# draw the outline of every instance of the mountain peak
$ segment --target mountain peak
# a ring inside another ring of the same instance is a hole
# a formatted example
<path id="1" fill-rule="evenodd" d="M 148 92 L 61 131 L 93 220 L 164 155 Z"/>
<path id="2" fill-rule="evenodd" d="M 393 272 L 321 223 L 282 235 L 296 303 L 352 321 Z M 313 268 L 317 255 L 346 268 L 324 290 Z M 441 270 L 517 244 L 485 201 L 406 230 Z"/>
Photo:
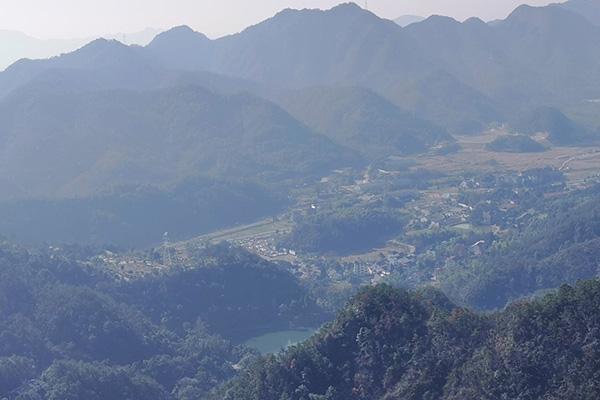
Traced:
<path id="1" fill-rule="evenodd" d="M 584 16 L 587 20 L 596 25 L 600 26 L 600 3 L 596 0 L 570 0 L 563 3 L 558 4 L 558 6 Z"/>
<path id="2" fill-rule="evenodd" d="M 187 25 L 179 25 L 181 26 L 176 26 L 172 28 L 169 30 L 167 31 L 174 32 L 193 33 L 196 33 L 192 28 Z"/>
<path id="3" fill-rule="evenodd" d="M 475 17 L 471 17 L 464 21 L 464 24 L 471 25 L 487 25 L 484 21 L 479 18 Z"/>
<path id="4" fill-rule="evenodd" d="M 99 38 L 92 41 L 78 50 L 77 51 L 64 55 L 71 58 L 76 56 L 80 57 L 84 62 L 86 57 L 94 57 L 92 56 L 103 54 L 107 56 L 129 51 L 130 47 L 114 39 Z"/>
<path id="5" fill-rule="evenodd" d="M 444 26 L 460 25 L 460 22 L 451 17 L 439 15 L 431 15 L 431 16 L 423 21 L 424 22 L 429 24 L 446 25 Z"/>
<path id="6" fill-rule="evenodd" d="M 182 26 L 177 26 L 159 34 L 155 38 L 147 47 L 151 47 L 167 43 L 175 43 L 173 42 L 181 43 L 187 43 L 202 42 L 210 40 L 203 34 L 195 31 L 187 25 L 180 25 Z"/>
<path id="7" fill-rule="evenodd" d="M 526 5 L 519 6 L 503 21 L 495 26 L 515 32 L 536 32 L 555 37 L 577 36 L 586 37 L 595 27 L 586 17 L 561 6 L 560 4 L 554 4 L 543 7 L 537 7 Z"/>
<path id="8" fill-rule="evenodd" d="M 369 14 L 371 13 L 353 2 L 345 2 L 337 5 L 327 10 L 315 9 L 308 8 L 300 10 L 301 9 L 288 8 L 284 9 L 275 15 L 272 19 L 278 19 L 278 17 L 283 17 L 292 15 L 305 14 L 317 13 L 321 14 L 336 15 L 345 15 L 343 16 L 354 15 Z"/>
<path id="9" fill-rule="evenodd" d="M 415 23 L 418 23 L 423 21 L 427 18 L 421 16 L 411 15 L 404 15 L 394 19 L 395 23 L 402 27 L 405 27 Z"/>
<path id="10" fill-rule="evenodd" d="M 98 49 L 112 47 L 127 47 L 126 45 L 115 39 L 111 39 L 99 38 L 90 42 L 81 48 L 84 49 Z"/>
<path id="11" fill-rule="evenodd" d="M 330 9 L 330 11 L 345 12 L 354 12 L 358 11 L 362 12 L 367 10 L 364 9 L 354 2 L 345 2 L 347 3 L 342 3 Z"/>
<path id="12" fill-rule="evenodd" d="M 523 4 L 515 9 L 507 18 L 504 22 L 511 23 L 532 23 L 539 22 L 543 20 L 550 21 L 564 22 L 564 20 L 570 20 L 577 19 L 585 21 L 585 18 L 567 9 L 555 4 L 543 7 L 539 7 Z"/>
<path id="13" fill-rule="evenodd" d="M 201 33 L 195 31 L 188 26 L 182 25 L 171 29 L 160 34 L 150 43 L 146 47 L 157 61 L 172 68 L 185 70 L 202 69 L 206 60 L 206 51 L 210 44 L 211 40 Z"/>

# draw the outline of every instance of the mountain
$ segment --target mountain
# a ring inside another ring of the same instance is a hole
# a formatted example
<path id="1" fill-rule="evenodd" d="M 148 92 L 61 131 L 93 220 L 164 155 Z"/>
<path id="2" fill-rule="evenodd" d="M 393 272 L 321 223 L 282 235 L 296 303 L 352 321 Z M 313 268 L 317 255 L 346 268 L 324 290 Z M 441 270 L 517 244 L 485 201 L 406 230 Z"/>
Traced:
<path id="1" fill-rule="evenodd" d="M 61 54 L 71 52 L 83 46 L 94 39 L 87 38 L 61 39 L 49 39 L 45 40 L 34 38 L 23 33 L 14 31 L 0 30 L 0 46 L 3 50 L 0 56 L 0 72 L 20 59 L 45 59 L 57 56 Z M 116 39 L 130 45 L 146 45 L 160 32 L 156 29 L 148 28 L 142 31 L 131 33 L 123 33 L 103 36 L 108 39 Z"/>
<path id="2" fill-rule="evenodd" d="M 211 41 L 204 35 L 194 31 L 190 28 L 186 26 L 179 26 L 171 29 L 156 36 L 153 41 L 148 44 L 147 49 L 152 54 L 163 64 L 170 68 L 187 70 L 202 69 L 203 64 L 207 62 L 206 55 L 210 50 Z"/>
<path id="3" fill-rule="evenodd" d="M 81 92 L 21 92 L 0 103 L 0 117 L 4 122 L 0 130 L 0 162 L 2 169 L 0 180 L 16 187 L 28 197 L 69 196 L 89 195 L 110 187 L 129 184 L 138 185 L 146 184 L 163 185 L 199 175 L 246 178 L 270 181 L 293 177 L 320 176 L 332 168 L 351 164 L 358 159 L 349 151 L 334 144 L 326 138 L 311 131 L 277 106 L 251 95 L 220 95 L 201 88 L 192 86 L 145 92 L 127 91 Z"/>
<path id="4" fill-rule="evenodd" d="M 319 87 L 290 92 L 280 103 L 287 111 L 316 131 L 321 133 L 338 143 L 373 159 L 384 157 L 388 155 L 402 155 L 420 153 L 443 141 L 452 141 L 452 139 L 444 130 L 401 109 L 386 99 L 370 90 L 356 87 Z"/>
<path id="5" fill-rule="evenodd" d="M 416 23 L 421 22 L 426 19 L 424 18 L 426 17 L 411 15 L 404 15 L 394 19 L 395 23 L 402 27 L 406 27 L 407 26 Z"/>
<path id="6" fill-rule="evenodd" d="M 370 88 L 419 116 L 459 132 L 464 127 L 478 129 L 500 119 L 493 103 L 475 89 L 447 74 L 440 73 L 435 58 L 426 55 L 414 40 L 399 27 L 387 20 L 383 20 L 353 4 L 343 4 L 328 11 L 312 10 L 287 10 L 266 21 L 239 34 L 208 42 L 204 36 L 185 28 L 179 28 L 158 37 L 149 47 L 150 52 L 167 68 L 188 68 L 205 69 L 228 76 L 235 76 L 269 85 L 300 88 L 311 86 L 361 86 Z M 444 76 L 445 86 L 432 87 L 428 82 L 431 76 Z M 431 92 L 421 101 L 421 85 L 428 85 Z M 184 50 L 181 57 L 174 57 L 171 51 L 181 45 Z"/>
<path id="7" fill-rule="evenodd" d="M 72 51 L 84 45 L 87 41 L 78 39 L 68 40 L 42 40 L 34 38 L 20 32 L 3 30 L 0 30 L 0 46 L 3 50 L 0 56 L 0 72 L 18 60 L 25 58 L 36 59 L 47 58 Z"/>
<path id="8" fill-rule="evenodd" d="M 502 135 L 486 145 L 486 149 L 497 152 L 524 153 L 533 153 L 545 151 L 545 147 L 531 138 L 525 135 Z"/>
<path id="9" fill-rule="evenodd" d="M 517 73 L 514 80 L 506 85 L 506 102 L 511 98 L 522 99 L 531 103 L 558 106 L 574 102 L 578 103 L 595 97 L 600 90 L 600 72 L 592 66 L 600 64 L 600 54 L 597 50 L 600 42 L 600 27 L 592 25 L 582 16 L 556 6 L 540 7 L 520 6 L 508 18 L 496 27 L 505 45 L 505 50 L 514 64 Z M 519 90 L 518 82 L 522 83 Z"/>
<path id="10" fill-rule="evenodd" d="M 404 109 L 412 112 L 417 116 L 423 119 L 434 122 L 438 125 L 445 128 L 452 134 L 476 134 L 482 132 L 489 126 L 505 119 L 503 113 L 495 101 L 481 92 L 465 84 L 449 73 L 437 71 L 428 74 L 417 80 L 403 84 L 401 88 L 383 90 L 394 102 Z"/>
<path id="11" fill-rule="evenodd" d="M 225 75 L 278 85 L 296 87 L 300 86 L 352 82 L 368 82 L 367 77 L 376 78 L 384 65 L 388 68 L 396 68 L 395 74 L 407 70 L 416 71 L 419 50 L 403 39 L 402 29 L 391 21 L 382 19 L 352 3 L 347 3 L 326 11 L 316 10 L 285 10 L 273 17 L 240 33 L 212 41 L 202 57 L 197 55 L 197 68 L 202 68 Z M 162 47 L 155 43 L 149 46 L 150 52 L 160 59 L 169 59 L 163 55 L 169 52 L 176 40 L 171 38 L 183 34 L 182 28 L 161 37 Z M 203 49 L 204 38 L 187 30 L 185 42 L 195 40 L 195 49 Z M 177 65 L 178 60 L 172 60 L 165 66 Z M 408 50 L 411 54 L 410 58 L 402 57 Z M 390 76 L 391 69 L 385 75 Z"/>
<path id="12" fill-rule="evenodd" d="M 61 83 L 54 76 L 66 76 L 73 80 L 87 72 L 93 77 L 93 81 L 98 87 L 102 87 L 104 83 L 109 83 L 109 88 L 145 88 L 160 79 L 160 68 L 143 51 L 142 47 L 133 47 L 127 46 L 115 40 L 98 39 L 73 52 L 45 60 L 21 60 L 7 68 L 0 76 L 0 98 L 5 97 L 14 90 L 41 81 L 60 87 Z"/>
<path id="13" fill-rule="evenodd" d="M 126 248 L 138 248 L 156 245 L 162 240 L 162 235 L 167 231 L 172 240 L 183 240 L 225 228 L 253 222 L 276 215 L 289 204 L 283 192 L 255 183 L 197 177 L 188 179 L 175 185 L 160 186 L 132 185 L 77 198 L 55 199 L 40 198 L 24 200 L 16 193 L 6 190 L 18 199 L 0 201 L 0 233 L 22 243 L 37 245 L 44 243 L 91 245 L 103 246 L 110 245 Z"/>
<path id="14" fill-rule="evenodd" d="M 597 383 L 597 338 L 593 333 L 600 329 L 600 320 L 597 310 L 600 300 L 600 282 L 591 281 L 573 287 L 565 286 L 555 293 L 535 302 L 516 304 L 497 314 L 481 315 L 455 306 L 441 294 L 430 290 L 412 293 L 381 286 L 364 289 L 339 313 L 337 318 L 306 343 L 293 347 L 279 355 L 259 360 L 212 398 L 237 400 L 322 399 L 328 400 L 405 399 L 473 400 L 478 399 L 595 399 L 600 393 Z"/>
<path id="15" fill-rule="evenodd" d="M 570 109 L 600 96 L 600 28 L 578 13 L 557 5 L 542 7 L 520 6 L 506 19 L 490 25 L 474 17 L 461 23 L 450 18 L 433 16 L 422 22 L 403 28 L 350 3 L 337 6 L 330 10 L 286 10 L 267 20 L 236 34 L 213 40 L 186 27 L 178 27 L 159 35 L 145 48 L 120 46 L 111 42 L 96 43 L 70 55 L 42 62 L 19 62 L 0 75 L 0 97 L 50 71 L 69 69 L 75 74 L 93 70 L 112 87 L 139 88 L 155 88 L 173 80 L 182 73 L 209 73 L 253 83 L 264 88 L 282 88 L 303 89 L 313 86 L 356 86 L 370 89 L 400 107 L 453 133 L 477 133 L 492 124 L 505 122 L 514 113 L 547 105 L 561 109 Z M 595 110 L 583 110 L 582 118 L 592 121 Z M 86 58 L 100 60 L 99 65 L 75 62 Z"/>
<path id="16" fill-rule="evenodd" d="M 403 31 L 407 34 L 434 58 L 436 63 L 448 74 L 472 88 L 488 95 L 493 93 L 497 89 L 493 86 L 504 82 L 509 78 L 508 74 L 512 66 L 510 62 L 505 56 L 503 47 L 497 37 L 497 31 L 477 18 L 471 18 L 462 23 L 448 17 L 434 15 L 420 23 L 409 26 Z"/>
<path id="17" fill-rule="evenodd" d="M 582 126 L 570 119 L 559 110 L 551 107 L 540 107 L 519 116 L 513 124 L 515 129 L 523 133 L 531 135 L 537 133 L 547 133 L 549 141 L 557 145 L 571 145 L 589 142 L 593 137 L 591 132 Z"/>
<path id="18" fill-rule="evenodd" d="M 135 32 L 128 32 L 112 34 L 102 35 L 100 36 L 107 39 L 113 39 L 118 40 L 125 44 L 130 45 L 146 46 L 159 34 L 161 33 L 161 30 L 154 28 L 146 28 L 142 30 Z"/>
<path id="19" fill-rule="evenodd" d="M 563 3 L 559 3 L 560 6 L 564 8 L 577 13 L 585 17 L 591 22 L 596 25 L 600 25 L 600 5 L 597 1 L 593 0 L 570 0 Z"/>
<path id="20" fill-rule="evenodd" d="M 506 115 L 532 105 L 550 101 L 557 105 L 593 98 L 600 90 L 596 83 L 600 78 L 596 67 L 600 61 L 597 50 L 600 45 L 600 30 L 578 14 L 556 6 L 540 7 L 520 6 L 506 19 L 491 25 L 474 18 L 461 23 L 446 17 L 434 16 L 423 22 L 409 26 L 405 30 L 432 57 L 437 58 L 436 63 L 447 73 L 493 100 L 498 108 Z"/>

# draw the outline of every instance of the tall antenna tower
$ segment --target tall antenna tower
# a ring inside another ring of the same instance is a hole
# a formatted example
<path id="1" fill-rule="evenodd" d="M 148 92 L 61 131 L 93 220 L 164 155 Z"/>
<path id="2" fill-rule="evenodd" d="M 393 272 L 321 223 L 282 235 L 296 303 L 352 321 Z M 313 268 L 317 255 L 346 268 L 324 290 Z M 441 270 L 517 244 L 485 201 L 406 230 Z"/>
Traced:
<path id="1" fill-rule="evenodd" d="M 168 232 L 163 233 L 163 252 L 162 256 L 163 260 L 163 265 L 170 267 L 172 266 L 172 259 L 170 250 L 171 246 L 169 238 Z"/>

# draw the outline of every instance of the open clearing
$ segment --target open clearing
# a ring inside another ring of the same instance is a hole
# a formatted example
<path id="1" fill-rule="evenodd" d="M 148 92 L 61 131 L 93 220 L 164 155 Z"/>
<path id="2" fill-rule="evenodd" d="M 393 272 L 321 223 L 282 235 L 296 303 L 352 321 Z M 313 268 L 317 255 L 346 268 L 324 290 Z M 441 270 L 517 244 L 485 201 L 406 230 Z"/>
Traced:
<path id="1" fill-rule="evenodd" d="M 544 152 L 538 153 L 511 153 L 493 152 L 486 149 L 485 145 L 505 132 L 493 131 L 484 135 L 472 136 L 456 136 L 458 143 L 462 146 L 462 150 L 454 154 L 446 155 L 426 155 L 415 158 L 417 168 L 422 168 L 450 175 L 461 174 L 465 172 L 492 172 L 502 170 L 522 171 L 533 168 L 550 167 L 560 169 L 566 174 L 569 184 L 574 185 L 582 182 L 588 178 L 598 176 L 600 172 L 600 146 L 553 147 Z"/>

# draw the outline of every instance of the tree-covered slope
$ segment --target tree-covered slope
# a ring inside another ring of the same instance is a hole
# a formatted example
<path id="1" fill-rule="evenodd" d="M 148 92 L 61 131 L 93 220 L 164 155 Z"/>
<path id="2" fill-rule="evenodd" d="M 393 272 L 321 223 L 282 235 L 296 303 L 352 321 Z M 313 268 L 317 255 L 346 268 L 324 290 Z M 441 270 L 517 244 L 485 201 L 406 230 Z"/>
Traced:
<path id="1" fill-rule="evenodd" d="M 355 150 L 372 159 L 376 159 L 395 154 L 400 155 L 420 153 L 425 151 L 435 144 L 453 140 L 444 130 L 399 108 L 388 100 L 369 90 L 355 87 L 320 87 L 289 92 L 280 103 L 295 117 L 315 130 L 327 136 L 338 143 Z"/>
<path id="2" fill-rule="evenodd" d="M 524 153 L 544 152 L 545 147 L 531 138 L 525 135 L 504 135 L 499 137 L 498 137 L 486 145 L 487 149 L 492 151 L 499 152 Z"/>
<path id="3" fill-rule="evenodd" d="M 533 110 L 523 113 L 516 117 L 512 124 L 520 133 L 529 134 L 544 133 L 548 135 L 548 140 L 552 143 L 558 145 L 574 145 L 589 142 L 594 138 L 592 132 L 569 118 L 558 109 L 550 107 L 540 107 Z"/>
<path id="4" fill-rule="evenodd" d="M 567 287 L 536 302 L 515 304 L 501 313 L 483 316 L 454 306 L 438 293 L 429 291 L 413 294 L 383 286 L 364 290 L 352 300 L 333 322 L 307 343 L 295 347 L 281 354 L 264 359 L 237 378 L 215 398 L 231 400 L 302 400 L 306 399 L 345 400 L 437 399 L 441 400 L 552 399 L 568 398 L 595 399 L 600 395 L 597 332 L 599 328 L 600 282 L 581 283 L 575 288 Z"/>
<path id="5" fill-rule="evenodd" d="M 580 14 L 596 25 L 600 25 L 600 5 L 597 1 L 593 0 L 570 0 L 563 3 L 559 3 L 561 7 L 565 8 L 573 12 Z"/>
<path id="6" fill-rule="evenodd" d="M 273 17 L 236 34 L 213 40 L 186 27 L 175 28 L 160 35 L 148 47 L 126 46 L 113 41 L 97 40 L 75 52 L 48 60 L 18 62 L 0 74 L 0 98 L 23 86 L 49 77 L 56 82 L 56 70 L 77 76 L 93 73 L 95 80 L 107 88 L 144 89 L 168 86 L 189 79 L 190 73 L 212 73 L 258 83 L 265 87 L 304 88 L 316 85 L 358 86 L 371 89 L 405 109 L 454 133 L 478 133 L 492 123 L 505 121 L 517 111 L 549 105 L 563 109 L 583 110 L 580 117 L 592 121 L 594 110 L 586 110 L 585 103 L 600 98 L 600 75 L 598 71 L 600 40 L 600 27 L 594 24 L 595 5 L 583 1 L 543 7 L 520 6 L 504 20 L 489 25 L 474 17 L 461 23 L 450 18 L 436 16 L 403 28 L 391 21 L 380 18 L 354 4 L 343 4 L 328 10 L 285 10 Z"/>
<path id="7" fill-rule="evenodd" d="M 277 214 L 289 203 L 283 195 L 261 185 L 249 182 L 245 183 L 200 177 L 190 179 L 173 186 L 138 186 L 120 187 L 84 198 L 13 200 L 0 201 L 0 232 L 22 243 L 39 244 L 48 242 L 87 245 L 115 245 L 120 247 L 135 248 L 154 245 L 161 241 L 165 231 L 175 240 L 183 240 L 223 228 L 248 223 Z"/>
<path id="8" fill-rule="evenodd" d="M 185 87 L 146 92 L 116 91 L 78 93 L 70 92 L 55 92 L 38 94 L 27 92 L 16 94 L 1 104 L 0 150 L 0 180 L 18 188 L 28 197 L 71 196 L 88 195 L 107 187 L 128 184 L 166 184 L 201 175 L 276 180 L 325 174 L 329 169 L 356 162 L 353 154 L 310 130 L 274 104 L 249 95 L 220 95 L 198 87 Z"/>
<path id="9" fill-rule="evenodd" d="M 265 329 L 284 329 L 295 323 L 317 322 L 321 318 L 319 309 L 291 275 L 275 266 L 246 253 L 226 246 L 210 248 L 198 256 L 198 267 L 183 270 L 177 269 L 153 277 L 120 281 L 87 263 L 74 260 L 75 252 L 55 249 L 30 251 L 3 243 L 0 253 L 0 397 L 10 399 L 126 399 L 135 400 L 158 399 L 202 399 L 211 390 L 236 374 L 236 369 L 253 353 L 222 338 L 243 340 Z"/>
<path id="10" fill-rule="evenodd" d="M 557 288 L 564 283 L 574 283 L 580 279 L 590 279 L 598 276 L 599 272 L 597 260 L 600 255 L 598 248 L 600 233 L 600 210 L 597 200 L 597 187 L 547 204 L 540 214 L 521 230 L 499 241 L 481 257 L 469 258 L 461 261 L 457 267 L 447 269 L 442 275 L 442 287 L 449 295 L 460 303 L 483 309 L 492 309 L 504 307 L 510 301 L 532 295 L 539 291 Z"/>

